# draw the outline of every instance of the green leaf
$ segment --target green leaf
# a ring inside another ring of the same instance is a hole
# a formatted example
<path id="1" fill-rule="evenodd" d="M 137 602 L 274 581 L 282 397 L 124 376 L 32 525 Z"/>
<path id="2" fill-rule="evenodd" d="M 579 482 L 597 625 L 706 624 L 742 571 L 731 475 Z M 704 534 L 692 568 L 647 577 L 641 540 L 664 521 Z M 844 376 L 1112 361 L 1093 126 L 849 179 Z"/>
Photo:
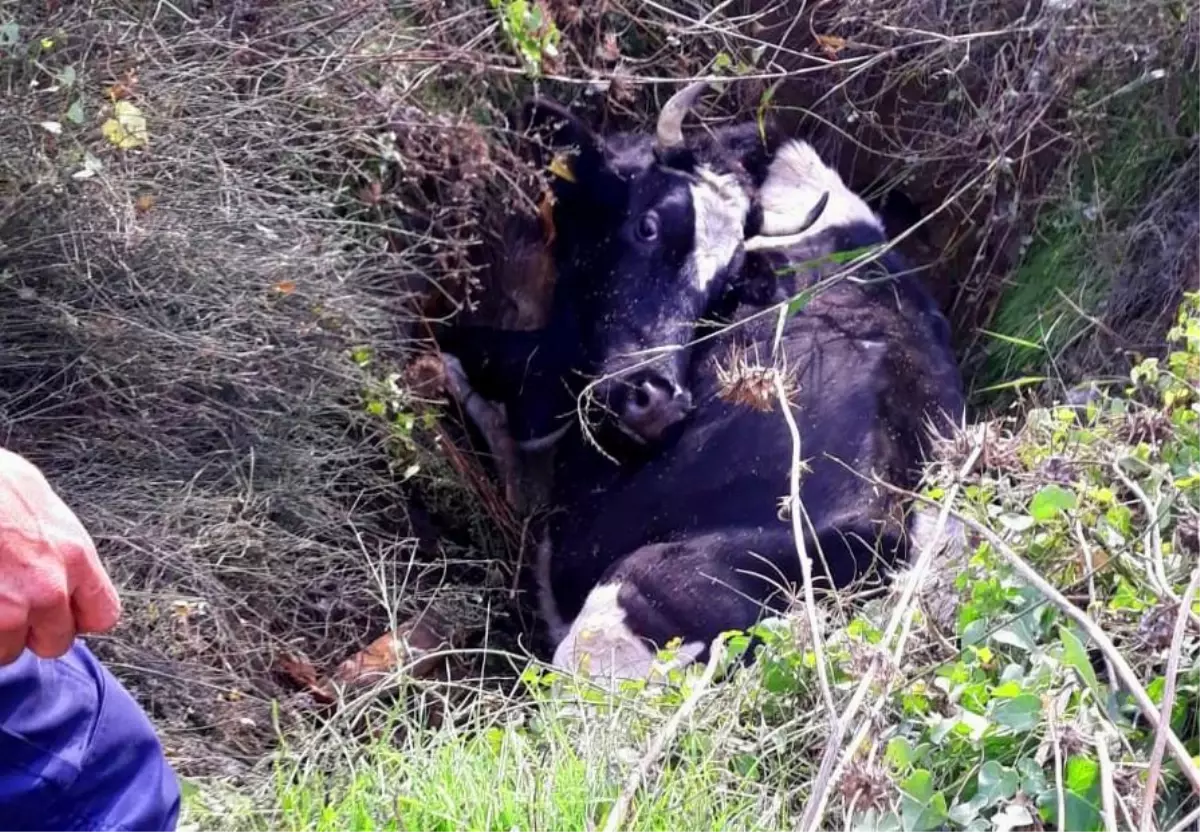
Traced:
<path id="1" fill-rule="evenodd" d="M 946 800 L 942 792 L 934 792 L 931 774 L 923 768 L 901 782 L 902 798 L 902 817 L 904 829 L 914 832 L 926 832 L 939 828 L 948 817 Z"/>
<path id="2" fill-rule="evenodd" d="M 989 806 L 1001 800 L 1008 800 L 1015 795 L 1019 787 L 1019 776 L 1015 770 L 1002 765 L 994 760 L 988 760 L 980 769 L 978 776 L 978 794 L 985 798 L 985 805 Z"/>
<path id="3" fill-rule="evenodd" d="M 977 794 L 966 802 L 959 803 L 950 809 L 948 816 L 951 821 L 966 828 L 978 817 L 980 810 L 986 806 L 987 802 L 981 795 Z"/>
<path id="4" fill-rule="evenodd" d="M 810 287 L 797 294 L 788 304 L 786 308 L 786 317 L 791 317 L 802 310 L 815 296 L 816 292 L 815 287 Z"/>
<path id="5" fill-rule="evenodd" d="M 68 65 L 60 69 L 57 75 L 57 81 L 62 87 L 67 88 L 71 87 L 76 82 L 76 71 L 73 66 Z"/>
<path id="6" fill-rule="evenodd" d="M 925 769 L 918 769 L 900 783 L 901 790 L 911 797 L 924 803 L 929 801 L 934 794 L 931 773 Z"/>
<path id="7" fill-rule="evenodd" d="M 69 107 L 65 114 L 65 118 L 75 124 L 82 124 L 85 117 L 83 106 L 82 99 L 76 99 Z"/>
<path id="8" fill-rule="evenodd" d="M 1103 694 L 1094 670 L 1092 667 L 1083 644 L 1066 626 L 1059 626 L 1059 635 L 1063 648 L 1062 661 L 1077 671 L 1099 701 L 1103 701 Z"/>
<path id="9" fill-rule="evenodd" d="M 992 819 L 996 832 L 1009 832 L 1014 829 L 1031 827 L 1034 823 L 1034 818 L 1026 807 L 1014 804 L 1009 804 L 996 814 Z"/>
<path id="10" fill-rule="evenodd" d="M 1025 732 L 1033 729 L 1040 722 L 1042 705 L 1039 697 L 1032 694 L 1022 694 L 1010 699 L 1001 699 L 993 700 L 991 712 L 992 717 L 995 722 L 1014 731 Z"/>
<path id="11" fill-rule="evenodd" d="M 1044 769 L 1033 758 L 1023 757 L 1016 762 L 1016 768 L 1021 777 L 1021 789 L 1028 795 L 1035 795 L 1039 794 L 1047 789 L 1047 781 Z"/>
<path id="12" fill-rule="evenodd" d="M 1043 488 L 1035 495 L 1030 504 L 1029 512 L 1037 522 L 1047 522 L 1054 519 L 1057 515 L 1066 510 L 1075 508 L 1077 504 L 1076 497 L 1074 493 L 1056 485 L 1048 485 Z"/>
<path id="13" fill-rule="evenodd" d="M 915 760 L 914 748 L 906 737 L 897 736 L 889 740 L 885 753 L 885 759 L 893 768 L 904 769 L 910 766 Z"/>
<path id="14" fill-rule="evenodd" d="M 1065 776 L 1065 785 L 1070 790 L 1082 794 L 1086 793 L 1098 782 L 1099 768 L 1097 762 L 1083 756 L 1073 756 L 1067 762 Z"/>
<path id="15" fill-rule="evenodd" d="M 10 21 L 0 25 L 0 46 L 14 46 L 19 42 L 20 34 L 20 29 L 19 24 L 14 21 Z"/>
<path id="16" fill-rule="evenodd" d="M 1094 830 L 1100 828 L 1101 816 L 1098 804 L 1099 800 L 1099 766 L 1094 760 L 1080 756 L 1074 756 L 1067 761 L 1064 782 L 1066 792 L 1064 796 L 1065 820 L 1065 828 L 1072 830 Z M 1057 815 L 1056 806 L 1052 814 Z"/>

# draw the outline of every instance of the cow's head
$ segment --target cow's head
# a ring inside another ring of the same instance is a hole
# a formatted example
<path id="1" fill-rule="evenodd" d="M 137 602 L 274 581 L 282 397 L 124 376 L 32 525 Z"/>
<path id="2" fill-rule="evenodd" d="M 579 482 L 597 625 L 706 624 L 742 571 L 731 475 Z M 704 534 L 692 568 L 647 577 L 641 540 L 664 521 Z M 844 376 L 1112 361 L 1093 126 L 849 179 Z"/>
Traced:
<path id="1" fill-rule="evenodd" d="M 663 106 L 654 136 L 624 133 L 602 137 L 561 105 L 540 99 L 525 104 L 526 125 L 549 129 L 548 146 L 553 151 L 556 282 L 555 315 L 569 315 L 585 373 L 599 379 L 592 388 L 596 400 L 617 418 L 618 427 L 639 442 L 653 442 L 692 409 L 686 372 L 697 326 L 730 285 L 748 249 L 782 245 L 820 217 L 827 199 L 814 191 L 809 204 L 785 214 L 765 215 L 757 195 L 776 151 L 776 140 L 753 121 L 684 137 L 681 120 L 706 85 L 698 82 L 678 92 Z"/>

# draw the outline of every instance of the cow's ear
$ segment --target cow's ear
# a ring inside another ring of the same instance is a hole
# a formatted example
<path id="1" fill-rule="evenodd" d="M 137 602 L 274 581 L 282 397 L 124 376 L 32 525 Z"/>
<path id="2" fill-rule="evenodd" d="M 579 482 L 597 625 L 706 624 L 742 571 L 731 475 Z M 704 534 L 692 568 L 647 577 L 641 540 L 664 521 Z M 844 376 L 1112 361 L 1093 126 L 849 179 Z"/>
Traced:
<path id="1" fill-rule="evenodd" d="M 729 293 L 735 304 L 744 304 L 754 307 L 766 307 L 781 302 L 784 298 L 784 288 L 771 262 L 771 258 L 758 253 L 747 253 L 741 267 L 737 272 L 735 279 L 729 284 Z"/>
<path id="2" fill-rule="evenodd" d="M 719 128 L 713 132 L 712 140 L 725 156 L 740 165 L 756 188 L 765 181 L 771 161 L 781 143 L 781 134 L 771 118 L 764 117 Z"/>
<path id="3" fill-rule="evenodd" d="M 583 120 L 559 103 L 549 99 L 527 99 L 522 109 L 522 122 L 526 130 L 535 135 L 534 146 L 537 163 L 547 168 L 560 185 L 588 180 L 608 168 L 604 142 Z"/>

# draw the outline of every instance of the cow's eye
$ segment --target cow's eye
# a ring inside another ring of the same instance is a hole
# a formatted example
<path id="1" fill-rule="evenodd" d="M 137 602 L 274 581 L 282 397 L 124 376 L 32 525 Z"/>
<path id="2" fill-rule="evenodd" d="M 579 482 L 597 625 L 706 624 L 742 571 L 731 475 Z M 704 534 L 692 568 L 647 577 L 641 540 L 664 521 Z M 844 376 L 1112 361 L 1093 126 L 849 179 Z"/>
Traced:
<path id="1" fill-rule="evenodd" d="M 652 212 L 647 212 L 640 217 L 636 226 L 636 232 L 639 239 L 648 242 L 656 239 L 659 232 L 659 223 L 657 215 Z"/>

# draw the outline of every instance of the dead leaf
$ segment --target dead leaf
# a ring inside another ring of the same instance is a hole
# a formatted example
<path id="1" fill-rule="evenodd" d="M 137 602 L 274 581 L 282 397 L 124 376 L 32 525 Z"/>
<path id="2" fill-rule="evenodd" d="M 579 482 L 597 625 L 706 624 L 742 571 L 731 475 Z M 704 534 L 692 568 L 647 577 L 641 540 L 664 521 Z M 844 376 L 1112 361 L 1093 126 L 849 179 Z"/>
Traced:
<path id="1" fill-rule="evenodd" d="M 842 37 L 834 35 L 815 35 L 816 42 L 830 59 L 836 59 L 840 51 L 845 48 L 847 44 L 847 40 Z"/>
<path id="2" fill-rule="evenodd" d="M 143 194 L 136 199 L 134 207 L 138 214 L 145 214 L 155 205 L 155 197 L 151 194 Z"/>
<path id="3" fill-rule="evenodd" d="M 607 32 L 603 37 L 601 43 L 597 48 L 598 56 L 602 59 L 615 62 L 620 59 L 621 55 L 617 37 L 614 32 Z"/>
<path id="4" fill-rule="evenodd" d="M 125 71 L 124 77 L 106 88 L 106 93 L 111 101 L 115 102 L 130 98 L 137 92 L 138 79 L 136 70 L 130 68 Z"/>
<path id="5" fill-rule="evenodd" d="M 413 621 L 406 622 L 396 629 L 379 637 L 366 648 L 340 665 L 333 675 L 334 680 L 350 685 L 363 684 L 387 675 L 400 668 L 406 668 L 408 675 L 415 678 L 427 677 L 435 668 L 438 656 L 428 655 L 450 645 L 448 624 L 430 612 Z"/>
<path id="6" fill-rule="evenodd" d="M 282 654 L 277 661 L 277 668 L 298 685 L 304 688 L 317 700 L 324 703 L 332 703 L 336 698 L 326 683 L 320 681 L 315 668 L 308 660 L 288 654 Z"/>
<path id="7" fill-rule="evenodd" d="M 553 175 L 572 183 L 576 181 L 572 168 L 570 158 L 564 153 L 560 153 L 555 155 L 549 164 L 548 169 Z"/>
<path id="8" fill-rule="evenodd" d="M 148 139 L 146 120 L 140 109 L 128 101 L 122 100 L 115 103 L 113 110 L 114 116 L 107 119 L 101 127 L 102 134 L 110 143 L 123 150 L 144 146 Z"/>
<path id="9" fill-rule="evenodd" d="M 291 295 L 296 289 L 296 283 L 291 280 L 283 280 L 274 284 L 273 289 L 277 292 L 284 295 Z"/>

